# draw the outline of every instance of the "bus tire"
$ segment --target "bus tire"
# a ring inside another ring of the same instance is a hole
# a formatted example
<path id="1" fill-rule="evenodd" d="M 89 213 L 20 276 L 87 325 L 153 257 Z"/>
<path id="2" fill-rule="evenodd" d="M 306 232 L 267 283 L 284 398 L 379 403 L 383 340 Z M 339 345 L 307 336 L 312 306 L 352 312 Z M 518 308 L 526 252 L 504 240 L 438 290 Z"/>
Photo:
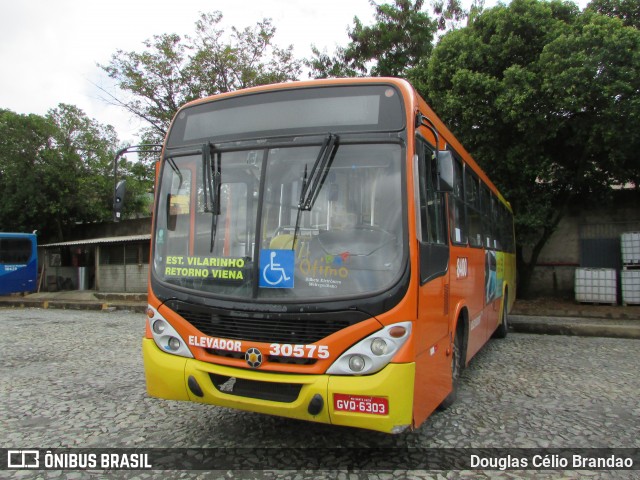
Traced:
<path id="1" fill-rule="evenodd" d="M 462 371 L 463 361 L 462 343 L 463 343 L 461 328 L 458 328 L 454 339 L 452 355 L 452 390 L 439 406 L 438 410 L 445 410 L 452 406 L 456 402 L 460 376 Z"/>
<path id="2" fill-rule="evenodd" d="M 508 315 L 507 311 L 508 305 L 508 301 L 507 292 L 505 291 L 503 298 L 502 313 L 502 317 L 501 322 L 498 326 L 493 335 L 494 338 L 503 339 L 507 336 L 508 330 Z"/>

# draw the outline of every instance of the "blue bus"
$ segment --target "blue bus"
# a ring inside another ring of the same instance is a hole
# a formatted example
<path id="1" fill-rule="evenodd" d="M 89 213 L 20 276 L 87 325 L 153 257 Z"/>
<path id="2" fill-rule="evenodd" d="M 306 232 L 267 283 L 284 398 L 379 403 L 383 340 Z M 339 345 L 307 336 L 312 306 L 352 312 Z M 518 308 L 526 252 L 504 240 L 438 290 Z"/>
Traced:
<path id="1" fill-rule="evenodd" d="M 21 292 L 34 292 L 37 288 L 37 268 L 38 264 L 37 255 L 37 240 L 35 234 L 13 233 L 8 233 L 0 232 L 0 294 L 5 294 Z"/>

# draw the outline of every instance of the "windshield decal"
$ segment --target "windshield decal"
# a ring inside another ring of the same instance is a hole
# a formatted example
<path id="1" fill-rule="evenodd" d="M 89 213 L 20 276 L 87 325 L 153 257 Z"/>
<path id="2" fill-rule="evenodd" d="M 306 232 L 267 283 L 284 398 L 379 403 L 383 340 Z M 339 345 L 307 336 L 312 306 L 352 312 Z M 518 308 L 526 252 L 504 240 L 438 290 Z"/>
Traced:
<path id="1" fill-rule="evenodd" d="M 260 271 L 259 286 L 262 288 L 294 288 L 294 275 L 295 253 L 293 250 L 262 250 L 260 253 Z"/>
<path id="2" fill-rule="evenodd" d="M 327 278 L 337 278 L 346 279 L 349 274 L 349 270 L 345 265 L 345 263 L 341 256 L 326 255 L 318 259 L 313 260 L 313 262 L 307 258 L 301 259 L 299 266 L 300 272 L 304 275 L 320 276 Z"/>
<path id="3" fill-rule="evenodd" d="M 208 257 L 191 256 L 187 257 L 183 256 L 168 256 L 166 259 L 166 264 L 164 272 L 165 276 L 170 277 L 197 278 L 207 278 L 231 280 L 244 280 L 243 269 L 246 261 L 242 258 Z"/>
<path id="4" fill-rule="evenodd" d="M 303 258 L 300 262 L 298 267 L 300 272 L 304 277 L 308 287 L 337 289 L 341 287 L 342 281 L 349 277 L 349 268 L 347 267 L 351 256 L 349 252 L 344 252 L 338 255 L 332 255 L 328 254 L 312 261 L 308 258 Z"/>

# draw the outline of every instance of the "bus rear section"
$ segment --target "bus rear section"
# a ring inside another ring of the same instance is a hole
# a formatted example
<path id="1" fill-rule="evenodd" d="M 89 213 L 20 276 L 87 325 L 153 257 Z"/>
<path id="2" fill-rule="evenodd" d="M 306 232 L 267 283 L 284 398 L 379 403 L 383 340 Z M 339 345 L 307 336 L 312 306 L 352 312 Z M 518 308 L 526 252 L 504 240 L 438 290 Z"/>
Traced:
<path id="1" fill-rule="evenodd" d="M 13 293 L 32 292 L 36 291 L 37 287 L 37 239 L 35 234 L 11 233 L 4 233 L 0 232 L 0 295 Z"/>
<path id="2" fill-rule="evenodd" d="M 425 328 L 430 318 L 420 319 L 420 253 L 416 237 L 416 198 L 413 181 L 415 93 L 408 83 L 391 78 L 345 81 L 306 82 L 257 88 L 191 103 L 178 112 L 165 143 L 156 188 L 148 315 L 143 351 L 148 393 L 158 398 L 192 401 L 318 422 L 397 433 L 418 425 L 452 390 L 452 337 L 448 330 Z M 420 371 L 416 369 L 416 356 L 425 351 Z"/>

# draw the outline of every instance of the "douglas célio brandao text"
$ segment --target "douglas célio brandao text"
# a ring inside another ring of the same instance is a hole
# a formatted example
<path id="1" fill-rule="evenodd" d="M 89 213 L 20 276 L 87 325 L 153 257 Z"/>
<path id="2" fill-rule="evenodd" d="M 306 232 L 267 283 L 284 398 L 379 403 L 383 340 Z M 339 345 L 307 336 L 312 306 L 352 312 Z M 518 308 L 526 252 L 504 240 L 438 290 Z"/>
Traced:
<path id="1" fill-rule="evenodd" d="M 495 457 L 472 454 L 470 457 L 470 468 L 506 470 L 513 469 L 604 469 L 630 469 L 634 467 L 634 459 L 613 454 L 605 456 L 586 456 L 578 454 L 567 454 L 563 455 L 555 454 L 533 454 L 530 456 L 517 456 L 513 455 L 499 456 Z"/>

